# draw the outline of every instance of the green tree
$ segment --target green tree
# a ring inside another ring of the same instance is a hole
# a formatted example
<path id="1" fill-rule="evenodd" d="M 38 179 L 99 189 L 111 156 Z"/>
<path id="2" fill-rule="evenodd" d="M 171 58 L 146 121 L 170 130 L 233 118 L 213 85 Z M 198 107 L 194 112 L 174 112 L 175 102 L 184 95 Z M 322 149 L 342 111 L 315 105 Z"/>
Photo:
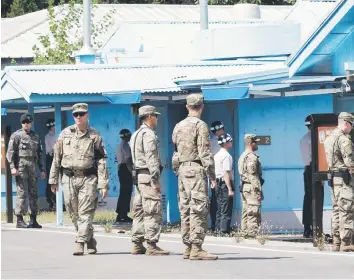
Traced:
<path id="1" fill-rule="evenodd" d="M 33 46 L 34 56 L 33 64 L 72 64 L 74 61 L 73 57 L 78 50 L 83 46 L 83 35 L 80 29 L 82 22 L 83 9 L 82 5 L 75 5 L 75 0 L 70 0 L 68 5 L 64 5 L 64 0 L 62 0 L 58 7 L 54 7 L 54 3 L 53 0 L 49 0 L 48 13 L 50 34 L 38 36 L 40 44 Z M 115 12 L 114 8 L 104 15 L 102 19 L 93 23 L 91 27 L 92 33 L 92 40 L 93 48 L 97 50 L 102 44 L 99 39 L 99 36 L 105 33 L 114 23 L 113 15 Z M 92 20 L 94 21 L 97 6 L 93 5 L 91 13 Z M 56 17 L 56 12 L 60 8 L 62 17 Z"/>
<path id="2" fill-rule="evenodd" d="M 37 4 L 35 0 L 14 0 L 10 6 L 10 10 L 7 15 L 7 17 L 14 17 L 26 14 L 27 13 L 33 12 L 38 10 L 38 8 Z"/>

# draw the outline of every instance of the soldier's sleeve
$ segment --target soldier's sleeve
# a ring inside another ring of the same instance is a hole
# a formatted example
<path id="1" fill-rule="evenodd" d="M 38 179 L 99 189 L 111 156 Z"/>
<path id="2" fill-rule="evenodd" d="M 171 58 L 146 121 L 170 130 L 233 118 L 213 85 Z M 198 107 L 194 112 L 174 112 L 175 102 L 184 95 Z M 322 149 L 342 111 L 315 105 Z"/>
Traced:
<path id="1" fill-rule="evenodd" d="M 18 157 L 18 150 L 19 140 L 15 133 L 13 133 L 10 138 L 8 146 L 8 151 L 7 149 L 6 157 L 9 163 L 11 169 L 16 168 L 16 161 Z"/>
<path id="2" fill-rule="evenodd" d="M 246 164 L 247 174 L 249 180 L 251 184 L 251 185 L 255 187 L 261 191 L 262 189 L 262 188 L 258 172 L 258 164 L 259 166 L 258 158 L 254 155 L 249 155 L 246 160 Z"/>
<path id="3" fill-rule="evenodd" d="M 346 136 L 341 136 L 339 139 L 339 145 L 343 159 L 344 163 L 349 169 L 353 170 L 354 168 L 353 149 L 353 145 L 351 141 L 350 137 Z"/>
<path id="4" fill-rule="evenodd" d="M 105 149 L 104 146 L 103 140 L 101 136 L 97 136 L 97 140 L 95 143 L 95 157 L 98 174 L 98 188 L 101 189 L 108 189 L 109 187 L 109 182 L 107 166 L 107 154 Z"/>
<path id="5" fill-rule="evenodd" d="M 40 138 L 39 141 L 37 151 L 37 161 L 39 168 L 41 172 L 44 172 L 43 155 L 42 144 Z"/>
<path id="6" fill-rule="evenodd" d="M 210 137 L 207 125 L 203 122 L 199 122 L 197 125 L 197 145 L 199 157 L 206 172 L 210 180 L 215 180 L 216 177 L 215 172 L 215 165 L 211 150 L 210 139 Z"/>
<path id="7" fill-rule="evenodd" d="M 178 177 L 178 171 L 180 163 L 179 161 L 179 157 L 177 149 L 176 129 L 178 127 L 176 126 L 173 131 L 172 138 L 173 144 L 174 142 L 175 150 L 172 157 L 172 169 L 176 176 L 177 175 Z"/>
<path id="8" fill-rule="evenodd" d="M 50 184 L 58 184 L 60 172 L 61 163 L 63 154 L 63 146 L 64 132 L 62 131 L 59 136 L 53 148 L 53 160 L 50 171 L 48 182 Z"/>
<path id="9" fill-rule="evenodd" d="M 150 133 L 146 133 L 142 136 L 144 137 L 143 146 L 144 152 L 146 157 L 146 161 L 149 171 L 151 178 L 151 182 L 154 184 L 159 184 L 160 176 L 160 163 L 159 154 L 158 150 L 157 143 L 158 140 L 154 134 Z"/>

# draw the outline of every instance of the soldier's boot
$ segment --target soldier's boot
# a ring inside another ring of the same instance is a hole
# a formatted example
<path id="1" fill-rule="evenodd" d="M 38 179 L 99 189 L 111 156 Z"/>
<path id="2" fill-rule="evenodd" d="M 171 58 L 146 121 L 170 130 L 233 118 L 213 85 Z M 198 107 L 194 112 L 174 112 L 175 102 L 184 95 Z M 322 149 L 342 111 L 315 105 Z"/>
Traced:
<path id="1" fill-rule="evenodd" d="M 169 255 L 170 253 L 169 251 L 165 250 L 162 249 L 157 246 L 156 243 L 151 242 L 151 243 L 149 242 L 147 247 L 146 254 L 149 255 Z"/>
<path id="2" fill-rule="evenodd" d="M 341 243 L 340 237 L 336 236 L 333 237 L 332 251 L 336 252 L 340 251 L 340 247 Z"/>
<path id="3" fill-rule="evenodd" d="M 185 259 L 189 259 L 191 251 L 191 246 L 186 246 L 184 251 L 183 258 Z"/>
<path id="4" fill-rule="evenodd" d="M 201 245 L 193 244 L 192 247 L 189 259 L 192 260 L 217 260 L 218 258 L 218 256 L 210 254 L 206 251 L 203 250 Z"/>
<path id="5" fill-rule="evenodd" d="M 82 242 L 77 242 L 76 244 L 76 248 L 74 252 L 73 253 L 74 256 L 80 256 L 84 254 L 84 243 Z"/>
<path id="6" fill-rule="evenodd" d="M 134 242 L 133 245 L 134 243 L 131 253 L 134 255 L 145 254 L 146 252 L 146 248 L 142 245 L 144 244 L 140 243 Z"/>
<path id="7" fill-rule="evenodd" d="M 23 216 L 21 215 L 17 215 L 17 219 L 16 228 L 27 228 L 28 226 L 23 219 Z"/>
<path id="8" fill-rule="evenodd" d="M 341 246 L 340 250 L 344 252 L 354 252 L 354 246 L 353 243 L 352 245 L 350 241 L 346 240 L 342 240 Z"/>
<path id="9" fill-rule="evenodd" d="M 30 215 L 30 221 L 28 225 L 28 228 L 41 228 L 43 227 L 39 224 L 38 223 L 36 220 L 36 215 Z"/>
<path id="10" fill-rule="evenodd" d="M 97 242 L 93 236 L 87 243 L 87 250 L 88 254 L 95 254 L 97 251 Z"/>

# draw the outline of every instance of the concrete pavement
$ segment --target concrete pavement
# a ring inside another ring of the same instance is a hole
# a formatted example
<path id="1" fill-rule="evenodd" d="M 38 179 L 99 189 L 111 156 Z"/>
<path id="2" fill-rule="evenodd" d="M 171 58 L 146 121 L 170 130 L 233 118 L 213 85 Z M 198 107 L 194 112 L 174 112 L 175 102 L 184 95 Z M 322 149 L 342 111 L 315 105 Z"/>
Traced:
<path id="1" fill-rule="evenodd" d="M 131 244 L 129 235 L 119 234 L 115 231 L 108 233 L 98 231 L 95 235 L 98 242 L 98 253 L 94 255 L 87 255 L 76 257 L 72 255 L 75 244 L 75 232 L 69 227 L 57 228 L 49 225 L 40 230 L 24 229 L 15 229 L 14 225 L 2 224 L 2 278 L 51 279 L 96 279 L 122 278 L 157 279 L 165 278 L 180 279 L 193 279 L 202 278 L 215 279 L 236 278 L 281 279 L 300 278 L 323 279 L 339 278 L 354 279 L 354 253 L 336 253 L 328 251 L 321 252 L 309 244 L 299 244 L 279 242 L 268 242 L 263 246 L 254 241 L 238 243 L 233 239 L 207 237 L 204 248 L 219 256 L 219 261 L 199 261 L 183 260 L 182 255 L 184 248 L 178 235 L 162 235 L 159 245 L 171 251 L 171 256 L 134 256 L 130 254 Z"/>

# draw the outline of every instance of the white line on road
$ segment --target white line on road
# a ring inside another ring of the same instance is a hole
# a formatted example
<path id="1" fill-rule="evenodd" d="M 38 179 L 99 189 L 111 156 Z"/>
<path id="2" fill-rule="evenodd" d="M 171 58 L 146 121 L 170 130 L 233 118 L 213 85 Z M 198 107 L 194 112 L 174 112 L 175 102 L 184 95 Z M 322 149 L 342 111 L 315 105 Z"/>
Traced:
<path id="1" fill-rule="evenodd" d="M 304 251 L 290 250 L 286 250 L 266 248 L 253 247 L 247 246 L 237 245 L 223 244 L 219 244 L 204 242 L 204 245 L 210 246 L 223 247 L 243 249 L 250 250 L 261 251 L 278 252 L 285 253 L 308 254 L 312 255 L 329 256 L 353 257 L 354 257 L 354 253 L 350 253 L 344 254 L 345 253 L 322 252 Z M 76 232 L 61 231 L 42 229 L 26 229 L 7 227 L 2 225 L 2 228 L 4 228 L 21 231 L 28 231 L 35 232 L 63 234 L 72 235 L 76 235 Z M 118 239 L 126 239 L 130 240 L 132 237 L 122 236 L 111 236 L 103 234 L 95 233 L 95 236 Z M 160 239 L 159 242 L 172 243 L 177 243 L 182 244 L 181 241 L 173 240 Z"/>

